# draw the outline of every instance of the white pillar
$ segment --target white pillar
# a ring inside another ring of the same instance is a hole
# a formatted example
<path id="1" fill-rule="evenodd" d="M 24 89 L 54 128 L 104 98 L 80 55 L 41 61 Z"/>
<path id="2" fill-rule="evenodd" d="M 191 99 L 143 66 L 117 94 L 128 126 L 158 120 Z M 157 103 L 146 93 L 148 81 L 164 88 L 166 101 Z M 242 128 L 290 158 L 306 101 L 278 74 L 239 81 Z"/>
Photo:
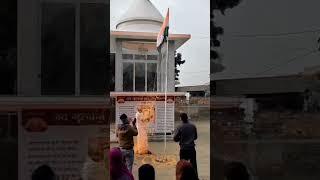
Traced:
<path id="1" fill-rule="evenodd" d="M 168 92 L 174 92 L 175 90 L 175 64 L 174 55 L 175 47 L 174 49 L 175 42 L 173 41 L 169 41 L 169 51 L 168 68 L 168 86 L 167 88 Z"/>
<path id="2" fill-rule="evenodd" d="M 116 46 L 115 63 L 115 91 L 120 92 L 118 91 L 123 91 L 123 73 L 122 56 L 122 50 L 121 41 L 118 39 L 116 39 Z"/>

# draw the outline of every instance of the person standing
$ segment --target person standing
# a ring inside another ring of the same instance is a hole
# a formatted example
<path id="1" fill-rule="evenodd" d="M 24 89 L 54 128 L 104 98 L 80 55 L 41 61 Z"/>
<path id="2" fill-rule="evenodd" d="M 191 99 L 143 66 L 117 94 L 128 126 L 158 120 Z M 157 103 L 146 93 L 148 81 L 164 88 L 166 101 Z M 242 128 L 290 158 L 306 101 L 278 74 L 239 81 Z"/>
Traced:
<path id="1" fill-rule="evenodd" d="M 174 140 L 175 142 L 179 142 L 180 148 L 180 160 L 185 160 L 190 161 L 194 169 L 197 176 L 198 178 L 197 166 L 196 155 L 195 144 L 194 142 L 197 138 L 197 129 L 195 125 L 189 122 L 188 117 L 186 113 L 180 113 L 180 118 L 182 122 L 183 123 L 176 128 L 174 135 Z"/>
<path id="2" fill-rule="evenodd" d="M 131 126 L 126 114 L 122 114 L 119 119 L 123 122 L 117 128 L 116 135 L 118 138 L 119 145 L 121 150 L 123 154 L 123 156 L 126 162 L 127 167 L 130 172 L 132 172 L 132 168 L 134 160 L 134 141 L 133 137 L 138 135 L 138 131 L 136 125 L 136 120 L 133 120 Z"/>
<path id="3" fill-rule="evenodd" d="M 121 150 L 118 148 L 115 147 L 111 149 L 109 154 L 110 164 L 110 176 L 111 180 L 134 180 L 134 178 L 131 172 L 130 173 L 128 169 L 126 166 L 123 161 L 123 156 Z M 97 178 L 96 180 L 98 180 Z"/>

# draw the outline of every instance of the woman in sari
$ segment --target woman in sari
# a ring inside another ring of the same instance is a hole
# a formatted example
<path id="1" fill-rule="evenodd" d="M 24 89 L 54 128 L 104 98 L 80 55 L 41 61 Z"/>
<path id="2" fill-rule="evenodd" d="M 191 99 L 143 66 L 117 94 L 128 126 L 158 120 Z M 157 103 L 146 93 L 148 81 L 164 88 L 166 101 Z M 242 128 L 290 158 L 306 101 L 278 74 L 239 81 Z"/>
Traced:
<path id="1" fill-rule="evenodd" d="M 132 174 L 129 171 L 126 166 L 123 158 L 122 153 L 120 149 L 115 147 L 110 150 L 109 158 L 110 160 L 110 172 L 111 180 L 134 180 L 134 178 Z"/>

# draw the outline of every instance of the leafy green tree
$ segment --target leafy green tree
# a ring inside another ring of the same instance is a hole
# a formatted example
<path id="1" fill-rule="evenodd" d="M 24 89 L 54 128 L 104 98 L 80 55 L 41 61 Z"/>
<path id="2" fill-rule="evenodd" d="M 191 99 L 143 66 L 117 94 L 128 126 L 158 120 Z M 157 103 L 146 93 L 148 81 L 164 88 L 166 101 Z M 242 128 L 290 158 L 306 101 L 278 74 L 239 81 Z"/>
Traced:
<path id="1" fill-rule="evenodd" d="M 219 40 L 218 41 L 218 36 L 223 34 L 224 31 L 222 27 L 216 25 L 214 21 L 214 14 L 215 12 L 219 12 L 224 15 L 225 15 L 225 11 L 228 9 L 234 8 L 235 6 L 239 5 L 242 0 L 215 0 L 211 1 L 211 14 L 210 12 L 211 19 L 210 23 L 211 27 L 210 35 L 211 39 L 210 43 L 211 49 L 210 53 L 211 59 L 210 65 L 211 71 L 211 73 L 220 72 L 224 70 L 225 68 L 222 64 L 217 61 L 220 57 L 218 52 L 217 52 L 215 48 L 220 47 L 221 44 Z"/>
<path id="2" fill-rule="evenodd" d="M 175 50 L 175 80 L 177 81 L 179 80 L 179 76 L 180 70 L 178 70 L 178 65 L 179 67 L 186 62 L 184 61 L 186 60 L 182 60 L 182 55 L 181 53 L 177 53 Z"/>

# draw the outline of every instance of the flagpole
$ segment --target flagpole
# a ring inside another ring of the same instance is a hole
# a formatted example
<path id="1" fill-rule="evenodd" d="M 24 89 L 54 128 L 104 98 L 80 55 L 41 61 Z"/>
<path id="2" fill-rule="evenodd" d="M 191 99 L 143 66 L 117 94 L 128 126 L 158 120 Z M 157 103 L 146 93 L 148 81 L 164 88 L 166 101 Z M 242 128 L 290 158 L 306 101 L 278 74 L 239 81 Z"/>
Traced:
<path id="1" fill-rule="evenodd" d="M 166 71 L 165 88 L 165 119 L 164 123 L 165 129 L 164 142 L 165 140 L 164 147 L 164 155 L 166 156 L 167 140 L 167 94 L 168 78 L 168 65 L 169 49 L 169 32 L 168 34 L 167 41 L 166 54 L 167 52 L 166 58 L 166 62 L 165 60 L 166 66 Z"/>
<path id="2" fill-rule="evenodd" d="M 165 63 L 165 77 L 164 75 L 165 80 L 162 78 L 160 79 L 165 81 L 164 83 L 165 87 L 161 86 L 161 90 L 163 91 L 164 90 L 165 97 L 164 102 L 164 161 L 166 158 L 167 138 L 167 101 L 168 81 L 168 68 L 169 48 L 169 7 L 167 13 L 167 14 L 157 38 L 157 45 L 160 57 L 161 57 L 161 67 L 163 67 L 163 63 Z M 162 44 L 166 42 L 167 44 L 166 51 L 166 59 L 162 58 Z"/>

